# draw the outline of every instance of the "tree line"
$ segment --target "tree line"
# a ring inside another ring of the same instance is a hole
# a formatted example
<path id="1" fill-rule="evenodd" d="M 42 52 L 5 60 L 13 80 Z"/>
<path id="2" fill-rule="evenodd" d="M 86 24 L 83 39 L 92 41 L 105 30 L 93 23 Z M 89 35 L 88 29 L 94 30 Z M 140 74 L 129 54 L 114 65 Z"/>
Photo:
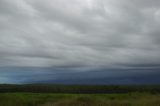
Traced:
<path id="1" fill-rule="evenodd" d="M 1 84 L 0 87 L 0 91 L 1 93 L 8 92 L 24 92 L 41 93 L 87 93 L 85 94 L 90 93 L 88 94 L 95 93 L 120 93 L 137 92 L 145 92 L 156 93 L 160 93 L 160 86 L 158 85 L 154 85 L 150 86 L 144 85 L 139 86 L 137 85 L 54 85 L 32 84 L 17 85 L 13 84 Z"/>

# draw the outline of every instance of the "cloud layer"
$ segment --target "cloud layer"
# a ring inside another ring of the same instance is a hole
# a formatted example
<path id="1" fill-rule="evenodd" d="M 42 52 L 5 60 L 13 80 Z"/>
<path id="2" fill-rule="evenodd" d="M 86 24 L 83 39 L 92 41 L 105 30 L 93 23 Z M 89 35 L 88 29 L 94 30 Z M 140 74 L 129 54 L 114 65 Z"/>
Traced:
<path id="1" fill-rule="evenodd" d="M 128 68 L 143 69 L 159 69 L 160 67 L 160 18 L 160 1 L 156 0 L 85 0 L 12 0 L 0 0 L 0 67 L 38 67 L 73 68 L 91 68 L 95 67 L 112 68 L 119 68 L 124 69 Z"/>

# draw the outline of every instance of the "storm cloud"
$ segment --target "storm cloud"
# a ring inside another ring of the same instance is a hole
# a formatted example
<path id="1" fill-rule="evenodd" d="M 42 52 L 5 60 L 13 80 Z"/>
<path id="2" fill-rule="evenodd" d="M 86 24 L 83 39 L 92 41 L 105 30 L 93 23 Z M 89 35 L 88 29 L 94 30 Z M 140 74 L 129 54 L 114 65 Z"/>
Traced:
<path id="1" fill-rule="evenodd" d="M 82 71 L 86 71 L 94 69 L 108 69 L 106 70 L 121 69 L 118 71 L 128 70 L 131 72 L 136 70 L 146 72 L 151 69 L 153 73 L 159 73 L 160 65 L 160 1 L 156 0 L 85 0 L 13 0 L 0 0 L 0 67 L 36 67 L 40 68 L 49 67 L 67 69 L 65 70 L 73 69 Z"/>

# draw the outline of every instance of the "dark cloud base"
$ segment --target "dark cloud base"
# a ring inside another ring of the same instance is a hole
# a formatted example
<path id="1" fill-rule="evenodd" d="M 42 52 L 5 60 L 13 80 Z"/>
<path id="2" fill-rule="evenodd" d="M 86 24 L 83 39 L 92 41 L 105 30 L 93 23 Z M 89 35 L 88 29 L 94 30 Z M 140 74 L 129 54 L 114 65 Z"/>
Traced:
<path id="1" fill-rule="evenodd" d="M 31 84 L 35 83 L 48 84 L 92 84 L 101 85 L 120 84 L 160 84 L 160 73 L 159 71 L 160 69 L 148 69 L 143 72 L 145 70 L 141 70 L 141 72 L 137 71 L 137 69 L 133 70 L 135 69 L 129 70 L 131 69 L 122 70 L 124 71 L 117 69 L 100 69 L 85 71 L 69 70 L 65 69 L 51 68 L 23 68 L 25 67 L 17 68 L 8 68 L 4 67 L 6 68 L 0 68 L 1 71 L 0 78 L 2 78 L 0 83 L 7 83 L 16 84 L 14 83 L 23 84 Z"/>

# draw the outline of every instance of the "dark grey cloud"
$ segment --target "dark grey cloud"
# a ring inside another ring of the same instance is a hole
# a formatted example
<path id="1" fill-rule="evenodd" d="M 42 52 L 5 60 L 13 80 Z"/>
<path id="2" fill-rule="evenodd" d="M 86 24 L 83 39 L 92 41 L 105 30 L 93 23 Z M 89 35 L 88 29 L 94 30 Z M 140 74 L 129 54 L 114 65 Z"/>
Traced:
<path id="1" fill-rule="evenodd" d="M 112 0 L 59 0 L 14 0 L 15 1 L 7 0 L 1 0 L 0 3 L 0 67 L 42 67 L 75 68 L 96 68 L 100 67 L 107 68 L 127 68 L 129 67 L 136 68 L 140 66 L 144 67 L 159 67 L 160 59 L 160 19 L 160 1 L 156 0 L 118 0 L 120 1 Z"/>
<path id="2" fill-rule="evenodd" d="M 83 71 L 78 69 L 70 70 L 72 69 L 60 68 L 45 68 L 25 67 L 21 68 L 19 67 L 1 67 L 0 82 L 1 83 L 10 83 L 14 84 L 16 83 L 20 84 L 29 83 L 34 83 L 61 84 L 159 84 L 160 80 L 159 77 L 160 73 L 159 70 L 160 68 L 151 70 L 146 68 L 145 70 L 145 74 L 142 70 L 144 69 L 137 70 L 133 69 L 132 71 L 129 69 L 94 69 L 91 71 Z"/>

